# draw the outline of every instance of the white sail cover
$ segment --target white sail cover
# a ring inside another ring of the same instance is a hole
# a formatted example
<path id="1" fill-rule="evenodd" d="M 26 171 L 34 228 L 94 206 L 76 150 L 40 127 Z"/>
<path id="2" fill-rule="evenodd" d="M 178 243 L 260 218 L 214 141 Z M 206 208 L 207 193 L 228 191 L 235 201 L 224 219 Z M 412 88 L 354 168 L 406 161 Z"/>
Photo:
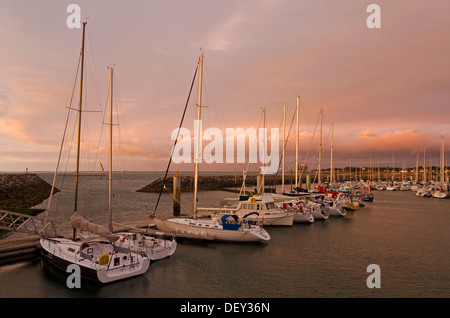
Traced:
<path id="1" fill-rule="evenodd" d="M 111 232 L 106 228 L 88 221 L 82 216 L 75 211 L 74 211 L 71 217 L 71 225 L 75 228 L 81 230 L 89 231 L 90 232 L 99 235 L 112 242 L 116 241 L 119 237 L 119 236 Z"/>

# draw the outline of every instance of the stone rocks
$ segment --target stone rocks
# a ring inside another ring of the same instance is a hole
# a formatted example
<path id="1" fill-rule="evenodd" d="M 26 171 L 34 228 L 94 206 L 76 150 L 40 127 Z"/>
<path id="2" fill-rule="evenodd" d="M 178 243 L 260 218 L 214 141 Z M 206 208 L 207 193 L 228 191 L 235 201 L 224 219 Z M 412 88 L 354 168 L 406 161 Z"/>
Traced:
<path id="1" fill-rule="evenodd" d="M 30 208 L 41 203 L 50 196 L 52 186 L 35 174 L 5 174 L 0 176 L 0 208 Z"/>
<path id="2" fill-rule="evenodd" d="M 198 181 L 198 191 L 208 191 L 226 188 L 234 188 L 235 186 L 239 190 L 242 185 L 242 176 L 238 176 L 235 181 L 235 175 L 223 175 L 219 176 L 199 176 Z M 136 191 L 143 192 L 159 193 L 163 182 L 163 176 L 148 185 Z M 181 176 L 181 192 L 192 192 L 194 189 L 194 176 Z M 246 187 L 249 191 L 257 185 L 257 176 L 246 176 Z M 173 190 L 173 177 L 171 176 L 166 179 L 165 186 L 171 193 Z M 269 187 L 269 185 L 274 183 L 275 176 L 265 176 L 265 187 Z M 278 177 L 277 184 L 281 184 L 281 177 Z"/>

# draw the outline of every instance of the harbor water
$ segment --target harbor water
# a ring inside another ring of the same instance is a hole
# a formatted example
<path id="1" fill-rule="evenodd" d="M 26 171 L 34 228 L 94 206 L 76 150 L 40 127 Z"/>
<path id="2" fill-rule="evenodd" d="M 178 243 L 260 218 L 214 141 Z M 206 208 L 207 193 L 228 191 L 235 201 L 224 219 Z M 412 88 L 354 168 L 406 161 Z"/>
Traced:
<path id="1" fill-rule="evenodd" d="M 68 288 L 66 284 L 67 273 L 61 273 L 45 266 L 39 257 L 33 259 L 0 266 L 1 298 L 183 298 L 450 298 L 450 203 L 450 199 L 420 198 L 410 191 L 374 191 L 374 201 L 354 212 L 348 212 L 346 217 L 332 217 L 324 221 L 317 220 L 310 225 L 296 224 L 287 228 L 265 227 L 271 237 L 270 242 L 250 244 L 211 242 L 204 243 L 188 241 L 180 242 L 174 255 L 170 258 L 154 262 L 145 275 L 101 287 L 83 280 L 81 288 Z M 141 172 L 115 173 L 113 220 L 119 222 L 145 219 L 154 209 L 158 194 L 135 192 L 164 173 Z M 107 206 L 105 186 L 107 182 L 107 176 L 91 175 L 81 179 L 86 186 L 84 194 L 80 194 L 80 212 L 87 218 L 97 222 L 107 223 Z M 62 212 L 58 212 L 57 218 L 66 222 L 62 226 L 69 228 L 69 218 L 73 203 L 62 200 L 64 195 L 70 197 L 73 192 L 64 189 L 53 198 Z M 236 194 L 221 191 L 199 192 L 198 206 L 219 206 L 220 200 Z M 172 194 L 164 190 L 156 215 L 162 217 L 172 215 Z M 373 273 L 367 269 L 372 263 L 379 266 L 380 288 L 368 288 L 367 279 Z M 183 193 L 181 199 L 182 213 L 191 213 L 193 193 Z M 51 183 L 54 176 L 50 173 L 37 173 L 45 180 Z M 73 183 L 73 177 L 67 175 L 65 183 Z M 46 206 L 46 201 L 40 206 Z"/>

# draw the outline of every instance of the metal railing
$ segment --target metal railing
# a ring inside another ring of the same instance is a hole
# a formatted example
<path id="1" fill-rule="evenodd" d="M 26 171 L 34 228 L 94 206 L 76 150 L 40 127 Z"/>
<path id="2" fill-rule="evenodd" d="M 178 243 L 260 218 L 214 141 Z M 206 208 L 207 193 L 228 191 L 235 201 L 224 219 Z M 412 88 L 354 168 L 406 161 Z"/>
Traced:
<path id="1" fill-rule="evenodd" d="M 0 210 L 0 229 L 2 230 L 18 232 L 39 235 L 43 234 L 51 236 L 57 236 L 57 232 L 61 224 L 52 220 L 41 216 L 33 216 L 4 210 Z"/>

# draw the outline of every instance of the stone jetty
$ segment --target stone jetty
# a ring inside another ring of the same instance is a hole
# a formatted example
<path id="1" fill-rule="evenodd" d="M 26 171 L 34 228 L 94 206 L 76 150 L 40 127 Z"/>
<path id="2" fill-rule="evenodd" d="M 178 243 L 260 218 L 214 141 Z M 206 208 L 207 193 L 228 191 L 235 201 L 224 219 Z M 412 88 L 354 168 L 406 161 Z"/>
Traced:
<path id="1" fill-rule="evenodd" d="M 215 176 L 198 176 L 198 190 L 202 191 L 221 190 L 226 188 L 233 189 L 235 186 L 238 190 L 241 188 L 243 180 L 242 176 L 226 175 L 219 175 Z M 138 190 L 138 192 L 142 192 L 159 193 L 163 183 L 164 177 L 162 177 Z M 192 192 L 194 189 L 194 176 L 181 176 L 181 192 Z M 264 179 L 265 188 L 267 188 L 274 184 L 276 178 L 276 184 L 281 184 L 281 176 L 276 177 L 273 175 L 266 175 Z M 257 175 L 251 175 L 246 177 L 246 188 L 251 191 L 257 184 Z M 173 177 L 171 176 L 166 178 L 165 187 L 171 191 L 173 190 Z"/>
<path id="2" fill-rule="evenodd" d="M 41 203 L 50 196 L 52 186 L 36 174 L 31 173 L 29 174 L 4 174 L 0 175 L 0 208 L 30 208 Z"/>

